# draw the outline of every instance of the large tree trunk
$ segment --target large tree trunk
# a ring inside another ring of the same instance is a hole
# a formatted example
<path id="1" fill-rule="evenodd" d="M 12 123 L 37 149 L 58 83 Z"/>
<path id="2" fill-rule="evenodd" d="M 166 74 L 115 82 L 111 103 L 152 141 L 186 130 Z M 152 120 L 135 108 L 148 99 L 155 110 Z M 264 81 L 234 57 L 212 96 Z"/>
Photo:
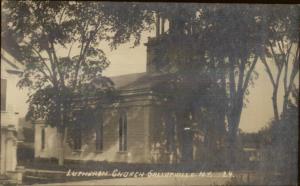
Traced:
<path id="1" fill-rule="evenodd" d="M 59 166 L 63 166 L 64 165 L 65 153 L 66 144 L 67 138 L 67 130 L 66 128 L 64 129 L 58 130 L 58 138 L 59 142 L 58 146 L 59 144 L 58 162 Z"/>
<path id="2" fill-rule="evenodd" d="M 59 149 L 58 156 L 58 164 L 59 166 L 63 166 L 64 164 L 64 139 L 62 131 L 58 131 L 58 140 L 59 144 L 58 145 Z"/>
<path id="3" fill-rule="evenodd" d="M 243 96 L 240 96 L 237 100 L 233 102 L 233 107 L 229 115 L 228 116 L 228 124 L 229 128 L 228 135 L 228 150 L 229 166 L 231 169 L 235 169 L 237 165 L 238 151 L 237 152 L 238 146 L 237 140 L 238 128 L 240 121 L 242 111 L 243 103 Z"/>
<path id="4" fill-rule="evenodd" d="M 272 101 L 273 107 L 274 117 L 276 122 L 280 121 L 279 120 L 279 114 L 277 100 L 277 95 L 278 89 L 274 89 L 273 92 Z"/>
<path id="5" fill-rule="evenodd" d="M 284 96 L 283 105 L 282 116 L 286 116 L 285 115 L 287 111 L 288 101 L 288 96 L 286 92 Z"/>

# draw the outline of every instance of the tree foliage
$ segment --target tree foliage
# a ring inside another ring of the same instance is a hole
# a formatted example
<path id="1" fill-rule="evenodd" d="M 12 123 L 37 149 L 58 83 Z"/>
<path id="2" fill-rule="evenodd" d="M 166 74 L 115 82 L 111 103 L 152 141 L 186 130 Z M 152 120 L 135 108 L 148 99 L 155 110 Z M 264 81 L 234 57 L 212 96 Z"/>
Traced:
<path id="1" fill-rule="evenodd" d="M 168 99 L 173 101 L 176 105 L 177 112 L 188 110 L 192 107 L 202 110 L 204 105 L 210 107 L 201 97 L 207 98 L 222 115 L 216 123 L 222 123 L 222 130 L 226 122 L 228 126 L 228 136 L 231 148 L 235 147 L 236 137 L 245 100 L 249 92 L 248 88 L 254 81 L 257 75 L 254 69 L 260 57 L 266 67 L 274 89 L 277 89 L 281 71 L 285 71 L 283 82 L 287 100 L 292 90 L 293 81 L 298 71 L 299 61 L 299 46 L 296 51 L 292 71 L 288 82 L 288 72 L 290 53 L 295 42 L 299 30 L 295 27 L 299 11 L 298 6 L 290 9 L 280 10 L 279 6 L 270 10 L 264 5 L 220 5 L 198 4 L 168 4 L 132 3 L 94 2 L 6 1 L 3 11 L 5 19 L 5 32 L 12 33 L 19 44 L 26 67 L 23 78 L 19 83 L 19 87 L 29 87 L 32 91 L 29 100 L 30 107 L 28 117 L 34 119 L 43 118 L 50 124 L 59 128 L 60 133 L 64 133 L 66 127 L 73 125 L 75 116 L 73 111 L 80 107 L 89 107 L 92 102 L 89 98 L 94 97 L 94 100 L 102 101 L 106 99 L 107 93 L 111 93 L 113 89 L 113 83 L 107 78 L 102 75 L 103 70 L 110 64 L 101 48 L 101 41 L 109 41 L 112 49 L 124 43 L 133 41 L 133 46 L 137 46 L 140 42 L 142 32 L 151 30 L 155 24 L 160 27 L 157 23 L 161 16 L 163 20 L 167 19 L 169 23 L 169 30 L 155 39 L 159 46 L 157 50 L 159 54 L 155 60 L 161 72 L 173 73 L 174 77 L 165 89 L 157 88 L 162 92 L 167 90 Z M 271 73 L 265 60 L 265 54 L 272 54 L 279 72 L 276 81 Z M 274 47 L 278 47 L 283 57 L 281 61 L 274 53 Z M 202 80 L 211 85 L 202 90 L 204 84 Z M 212 95 L 221 98 L 215 100 Z M 288 108 L 286 103 L 283 108 Z"/>
<path id="2" fill-rule="evenodd" d="M 89 97 L 98 95 L 105 90 L 111 90 L 112 83 L 109 79 L 102 76 L 102 72 L 110 64 L 101 48 L 100 42 L 106 40 L 111 41 L 111 46 L 115 47 L 119 44 L 127 42 L 135 38 L 135 46 L 140 39 L 141 31 L 150 29 L 151 15 L 138 5 L 131 3 L 124 3 L 72 2 L 53 2 L 49 1 L 27 2 L 7 2 L 4 3 L 4 13 L 5 27 L 4 32 L 13 34 L 19 44 L 26 67 L 23 78 L 19 83 L 19 87 L 29 87 L 32 91 L 29 101 L 30 103 L 30 111 L 28 116 L 35 119 L 42 118 L 53 124 L 55 119 L 57 119 L 56 114 L 63 108 L 56 108 L 61 101 L 69 100 L 68 103 L 64 102 L 65 111 L 71 106 L 71 97 Z"/>
<path id="3" fill-rule="evenodd" d="M 279 121 L 280 117 L 280 109 L 278 105 L 278 92 L 280 89 L 280 85 L 283 85 L 283 89 L 284 95 L 282 110 L 282 115 L 284 115 L 287 109 L 288 101 L 291 94 L 292 89 L 296 89 L 295 83 L 295 79 L 299 71 L 299 29 L 300 25 L 299 22 L 299 18 L 300 6 L 289 6 L 287 5 L 283 7 L 278 5 L 266 10 L 267 18 L 266 23 L 268 26 L 267 32 L 268 34 L 265 41 L 264 45 L 264 49 L 265 53 L 261 57 L 262 62 L 265 67 L 271 83 L 273 88 L 273 92 L 272 97 L 274 116 L 275 120 Z M 272 66 L 275 66 L 276 71 L 272 69 Z M 272 59 L 268 63 L 268 59 Z"/>
<path id="4" fill-rule="evenodd" d="M 281 117 L 279 121 L 274 119 L 269 126 L 258 132 L 262 140 L 261 145 L 262 152 L 264 152 L 262 164 L 261 168 L 265 171 L 266 170 L 276 172 L 278 172 L 281 176 L 278 178 L 271 177 L 268 175 L 265 176 L 265 184 L 269 184 L 292 185 L 297 183 L 297 172 L 298 150 L 298 140 L 299 132 L 298 128 L 299 120 L 299 89 L 295 89 L 291 91 L 291 95 L 288 101 L 286 113 Z"/>
<path id="5" fill-rule="evenodd" d="M 113 47 L 128 41 L 134 37 L 138 42 L 142 30 L 146 29 L 143 23 L 148 15 L 144 15 L 144 11 L 138 7 L 129 3 L 123 5 L 128 7 L 124 13 L 122 8 L 122 4 L 90 2 L 69 2 L 65 1 L 61 2 L 43 1 L 5 1 L 4 4 L 3 14 L 4 20 L 3 24 L 5 28 L 2 32 L 2 36 L 6 36 L 8 32 L 12 34 L 19 46 L 22 58 L 25 65 L 25 70 L 22 78 L 17 85 L 22 88 L 27 87 L 31 90 L 28 101 L 29 103 L 29 110 L 27 114 L 28 119 L 36 120 L 40 119 L 45 120 L 46 124 L 57 127 L 62 142 L 66 140 L 67 133 L 66 129 L 78 124 L 76 115 L 85 114 L 77 112 L 86 110 L 93 105 L 100 105 L 94 102 L 105 101 L 113 91 L 113 84 L 110 79 L 102 75 L 103 70 L 108 67 L 109 62 L 101 48 L 101 41 L 108 40 Z M 130 19 L 126 18 L 123 14 L 131 15 Z M 61 147 L 63 151 L 63 142 Z M 151 16 L 148 21 L 151 21 Z"/>
<path id="6" fill-rule="evenodd" d="M 26 67 L 23 78 L 19 83 L 19 87 L 28 87 L 34 91 L 30 98 L 31 111 L 38 115 L 33 118 L 45 118 L 42 114 L 54 114 L 48 111 L 56 107 L 59 97 L 63 96 L 71 98 L 73 94 L 83 95 L 92 94 L 96 87 L 108 87 L 112 84 L 106 78 L 102 76 L 102 71 L 110 64 L 102 50 L 97 47 L 107 28 L 108 19 L 104 19 L 104 15 L 99 10 L 103 9 L 102 5 L 90 3 L 85 4 L 66 2 L 49 2 L 8 2 L 5 4 L 8 11 L 6 18 L 8 27 L 7 32 L 13 32 L 19 43 Z M 71 49 L 76 47 L 76 53 L 71 56 Z M 33 108 L 40 104 L 40 109 Z"/>

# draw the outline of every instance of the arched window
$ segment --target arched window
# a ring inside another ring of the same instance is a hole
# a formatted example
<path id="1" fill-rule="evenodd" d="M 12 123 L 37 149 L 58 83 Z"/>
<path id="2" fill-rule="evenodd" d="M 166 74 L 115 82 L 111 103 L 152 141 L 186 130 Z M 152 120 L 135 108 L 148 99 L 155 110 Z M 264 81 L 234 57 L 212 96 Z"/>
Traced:
<path id="1" fill-rule="evenodd" d="M 166 132 L 167 142 L 166 140 L 167 144 L 167 151 L 170 152 L 174 152 L 176 147 L 175 146 L 175 122 L 173 118 L 171 117 L 173 116 L 168 115 L 166 118 Z"/>
<path id="2" fill-rule="evenodd" d="M 81 128 L 79 127 L 75 129 L 74 134 L 74 150 L 80 150 L 82 145 L 82 141 L 81 130 Z"/>
<path id="3" fill-rule="evenodd" d="M 127 151 L 127 117 L 125 112 L 124 115 L 123 113 L 119 119 L 119 151 Z"/>
<path id="4" fill-rule="evenodd" d="M 101 119 L 100 122 L 99 121 L 98 126 L 96 130 L 96 150 L 98 151 L 102 151 L 103 149 L 103 123 Z"/>
<path id="5" fill-rule="evenodd" d="M 45 128 L 42 128 L 41 133 L 41 149 L 44 150 L 45 148 Z"/>
<path id="6" fill-rule="evenodd" d="M 81 150 L 82 144 L 82 128 L 81 128 L 83 124 L 84 120 L 85 119 L 87 119 L 83 116 L 84 114 L 85 113 L 80 113 L 80 111 L 76 111 L 74 114 L 74 119 L 76 124 L 72 130 L 71 129 L 71 133 L 73 141 L 73 150 L 77 151 Z"/>

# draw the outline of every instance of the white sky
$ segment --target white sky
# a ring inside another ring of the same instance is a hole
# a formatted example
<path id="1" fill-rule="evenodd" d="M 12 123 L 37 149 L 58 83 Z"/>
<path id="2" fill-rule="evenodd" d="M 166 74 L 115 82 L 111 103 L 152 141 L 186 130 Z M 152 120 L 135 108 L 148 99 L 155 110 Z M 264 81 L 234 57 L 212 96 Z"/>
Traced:
<path id="1" fill-rule="evenodd" d="M 264 70 L 264 66 L 259 60 L 255 70 L 260 74 L 258 78 L 255 82 L 254 87 L 249 88 L 250 94 L 248 97 L 249 102 L 243 110 L 241 118 L 240 127 L 243 131 L 250 132 L 255 132 L 267 125 L 273 116 L 272 102 L 271 99 L 272 91 L 272 87 L 269 78 Z M 111 51 L 107 43 L 102 43 L 100 47 L 105 53 L 107 57 L 111 62 L 110 66 L 104 71 L 104 75 L 109 76 L 116 76 L 126 74 L 137 73 L 146 71 L 146 46 L 143 44 L 147 42 L 148 36 L 153 36 L 153 32 L 152 34 L 146 33 L 142 35 L 141 44 L 135 48 L 131 48 L 132 44 L 124 44 L 120 46 L 115 50 Z M 279 104 L 279 108 L 283 107 L 282 106 L 282 99 L 283 95 L 282 91 L 278 93 Z M 66 56 L 66 51 L 60 50 L 61 56 Z M 22 115 L 25 115 L 25 107 L 21 109 Z M 298 84 L 299 74 L 298 75 L 296 84 Z M 75 55 L 77 51 L 72 51 Z M 20 90 L 18 91 L 22 92 L 25 90 Z M 281 90 L 283 88 L 278 88 Z"/>
<path id="2" fill-rule="evenodd" d="M 259 60 L 255 70 L 258 72 L 259 76 L 255 82 L 254 87 L 250 87 L 250 95 L 246 98 L 248 98 L 249 102 L 243 110 L 241 118 L 240 127 L 243 131 L 250 132 L 255 132 L 266 126 L 273 116 L 273 110 L 271 98 L 272 92 L 272 86 L 268 76 L 264 69 L 264 65 Z M 147 41 L 148 34 L 144 34 L 142 37 L 141 45 L 134 48 L 129 47 L 133 45 L 127 44 L 121 45 L 118 49 L 111 52 L 107 46 L 103 47 L 103 51 L 104 50 L 108 58 L 111 62 L 110 66 L 104 71 L 104 75 L 109 76 L 114 76 L 133 73 L 144 72 L 146 71 L 146 47 L 144 45 Z M 282 106 L 282 101 L 283 93 L 281 90 L 278 95 L 279 110 Z"/>

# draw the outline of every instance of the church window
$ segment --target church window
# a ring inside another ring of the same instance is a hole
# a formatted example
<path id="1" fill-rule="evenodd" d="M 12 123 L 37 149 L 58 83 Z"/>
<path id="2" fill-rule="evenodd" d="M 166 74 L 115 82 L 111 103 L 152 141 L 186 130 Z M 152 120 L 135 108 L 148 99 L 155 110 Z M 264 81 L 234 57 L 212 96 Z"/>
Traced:
<path id="1" fill-rule="evenodd" d="M 41 149 L 44 150 L 45 148 L 45 128 L 42 128 L 41 133 Z"/>
<path id="2" fill-rule="evenodd" d="M 175 148 L 175 138 L 174 140 L 175 134 L 175 125 L 174 121 L 175 122 L 173 118 L 171 117 L 173 116 L 167 116 L 165 119 L 166 125 L 165 125 L 167 144 L 167 148 L 168 152 L 174 152 Z"/>
<path id="3" fill-rule="evenodd" d="M 127 151 L 127 118 L 126 114 L 122 114 L 122 115 L 119 119 L 119 151 Z"/>
<path id="4" fill-rule="evenodd" d="M 96 130 L 96 150 L 99 151 L 103 150 L 103 123 L 104 122 L 100 121 L 98 126 Z"/>
<path id="5" fill-rule="evenodd" d="M 74 150 L 79 150 L 81 149 L 82 141 L 81 130 L 79 129 L 75 129 L 74 134 Z"/>

